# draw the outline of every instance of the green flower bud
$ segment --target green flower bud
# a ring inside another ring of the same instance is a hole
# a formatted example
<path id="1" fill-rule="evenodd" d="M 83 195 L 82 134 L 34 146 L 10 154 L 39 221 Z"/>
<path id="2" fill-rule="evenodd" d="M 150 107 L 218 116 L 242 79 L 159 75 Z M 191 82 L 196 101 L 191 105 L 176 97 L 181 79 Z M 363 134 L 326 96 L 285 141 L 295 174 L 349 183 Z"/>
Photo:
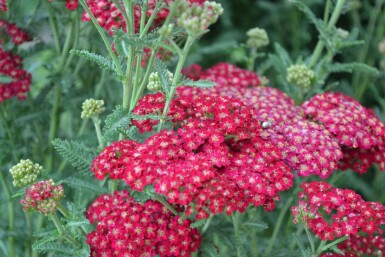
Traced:
<path id="1" fill-rule="evenodd" d="M 13 166 L 10 170 L 10 172 L 13 178 L 13 183 L 15 187 L 21 187 L 29 185 L 37 181 L 37 178 L 39 174 L 43 171 L 43 167 L 38 164 L 32 162 L 32 161 L 28 159 L 26 160 L 20 160 L 20 161 L 17 165 Z"/>
<path id="2" fill-rule="evenodd" d="M 291 65 L 287 70 L 287 80 L 288 82 L 296 85 L 303 88 L 309 88 L 315 75 L 313 71 L 309 69 L 306 65 Z"/>
<path id="3" fill-rule="evenodd" d="M 158 72 L 152 72 L 149 77 L 149 81 L 147 85 L 147 89 L 150 91 L 154 92 L 159 91 L 162 89 L 162 84 L 161 79 Z M 169 71 L 167 71 L 168 77 L 168 84 L 171 85 L 173 80 L 173 73 L 172 73 Z"/>
<path id="4" fill-rule="evenodd" d="M 204 34 L 209 26 L 217 21 L 219 17 L 223 12 L 223 8 L 222 8 L 221 4 L 214 2 L 207 1 L 201 6 L 185 1 L 181 3 L 181 13 L 177 20 L 177 24 L 181 27 L 185 28 L 188 34 L 193 36 Z"/>
<path id="5" fill-rule="evenodd" d="M 337 28 L 337 36 L 343 39 L 347 38 L 349 36 L 349 32 L 343 29 L 339 28 Z"/>
<path id="6" fill-rule="evenodd" d="M 83 119 L 92 118 L 97 116 L 102 113 L 105 109 L 104 106 L 104 102 L 103 100 L 99 100 L 93 99 L 92 98 L 84 101 L 82 105 L 82 109 L 81 118 Z"/>
<path id="7" fill-rule="evenodd" d="M 174 27 L 174 24 L 168 24 L 168 26 L 164 27 L 164 26 L 159 29 L 159 34 L 162 36 L 166 37 L 171 35 Z"/>
<path id="8" fill-rule="evenodd" d="M 266 30 L 256 27 L 247 31 L 247 36 L 249 37 L 246 43 L 248 47 L 253 48 L 259 48 L 265 46 L 267 46 L 269 43 L 269 39 Z"/>

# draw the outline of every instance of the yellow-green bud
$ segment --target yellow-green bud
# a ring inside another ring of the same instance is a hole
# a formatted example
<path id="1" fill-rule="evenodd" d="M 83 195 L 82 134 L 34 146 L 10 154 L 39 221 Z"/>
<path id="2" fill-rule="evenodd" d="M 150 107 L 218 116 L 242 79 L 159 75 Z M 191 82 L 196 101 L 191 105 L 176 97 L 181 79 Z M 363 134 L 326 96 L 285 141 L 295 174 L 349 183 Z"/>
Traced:
<path id="1" fill-rule="evenodd" d="M 177 20 L 177 24 L 181 27 L 185 28 L 189 35 L 200 35 L 206 32 L 207 28 L 218 20 L 219 16 L 223 13 L 223 9 L 221 4 L 214 2 L 208 1 L 204 2 L 203 7 L 196 4 L 192 4 L 187 1 L 183 1 L 181 4 L 181 13 Z"/>
<path id="2" fill-rule="evenodd" d="M 84 101 L 82 105 L 82 109 L 81 118 L 83 119 L 92 118 L 97 116 L 102 113 L 105 109 L 104 106 L 104 102 L 103 100 L 99 100 L 93 99 L 92 98 Z"/>
<path id="3" fill-rule="evenodd" d="M 337 36 L 343 39 L 347 38 L 349 35 L 349 31 L 343 30 L 345 29 L 337 28 Z"/>
<path id="4" fill-rule="evenodd" d="M 152 72 L 149 77 L 149 81 L 147 85 L 147 89 L 150 91 L 154 92 L 159 91 L 162 89 L 162 84 L 161 79 L 158 72 Z M 169 71 L 167 71 L 168 77 L 168 83 L 170 86 L 173 80 L 173 73 L 172 73 Z"/>
<path id="5" fill-rule="evenodd" d="M 21 187 L 29 185 L 37 181 L 37 178 L 39 174 L 43 171 L 43 167 L 38 164 L 32 162 L 32 161 L 28 159 L 26 160 L 20 160 L 20 161 L 17 165 L 13 166 L 10 170 L 10 172 L 13 178 L 13 183 L 15 187 Z"/>
<path id="6" fill-rule="evenodd" d="M 159 34 L 162 36 L 170 36 L 172 33 L 174 26 L 174 24 L 170 23 L 172 24 L 169 24 L 166 26 L 161 27 L 159 30 Z"/>
<path id="7" fill-rule="evenodd" d="M 266 30 L 256 27 L 247 31 L 247 33 L 248 39 L 246 43 L 248 47 L 253 48 L 259 48 L 265 46 L 267 46 L 269 43 L 269 39 Z"/>
<path id="8" fill-rule="evenodd" d="M 314 72 L 305 65 L 291 65 L 287 70 L 287 80 L 288 82 L 296 85 L 303 88 L 309 88 L 315 75 Z"/>

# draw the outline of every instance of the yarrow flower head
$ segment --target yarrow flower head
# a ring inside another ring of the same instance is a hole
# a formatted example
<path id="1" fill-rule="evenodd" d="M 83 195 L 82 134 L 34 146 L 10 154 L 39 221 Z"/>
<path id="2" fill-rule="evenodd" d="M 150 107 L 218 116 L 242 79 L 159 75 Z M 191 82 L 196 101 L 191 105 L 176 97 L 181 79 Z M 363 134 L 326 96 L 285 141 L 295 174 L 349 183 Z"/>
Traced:
<path id="1" fill-rule="evenodd" d="M 360 232 L 372 235 L 375 233 L 382 233 L 380 226 L 385 223 L 385 207 L 377 202 L 367 202 L 363 200 L 361 196 L 351 190 L 335 188 L 325 182 L 312 182 L 308 183 L 302 183 L 301 188 L 305 191 L 299 193 L 299 205 L 291 207 L 291 211 L 294 217 L 293 223 L 301 223 L 308 227 L 314 234 L 322 240 L 333 240 L 345 236 L 355 236 Z"/>
<path id="2" fill-rule="evenodd" d="M 288 67 L 287 72 L 287 78 L 286 78 L 288 82 L 296 85 L 302 88 L 308 88 L 310 87 L 315 76 L 315 75 L 314 71 L 313 71 L 305 65 L 301 64 L 303 65 L 292 65 Z"/>
<path id="3" fill-rule="evenodd" d="M 381 170 L 385 170 L 385 156 L 384 152 L 385 146 L 385 126 L 376 116 L 374 112 L 364 107 L 356 100 L 340 93 L 330 92 L 317 95 L 303 104 L 302 106 L 306 115 L 315 121 L 322 122 L 325 126 L 337 140 L 343 149 L 344 157 L 340 165 L 342 169 L 346 169 L 350 168 L 359 173 L 365 173 L 373 163 L 378 164 Z"/>
<path id="4" fill-rule="evenodd" d="M 52 179 L 50 180 L 42 181 L 34 184 L 26 189 L 26 193 L 23 199 L 20 201 L 25 211 L 37 211 L 44 215 L 48 215 L 54 213 L 60 201 L 64 196 L 64 191 L 62 185 L 56 185 Z"/>
<path id="5" fill-rule="evenodd" d="M 84 119 L 92 118 L 97 116 L 104 112 L 105 109 L 103 100 L 98 100 L 90 98 L 90 99 L 85 100 L 82 105 L 82 109 L 81 118 Z"/>
<path id="6" fill-rule="evenodd" d="M 256 27 L 247 31 L 247 33 L 248 39 L 246 43 L 249 48 L 255 48 L 255 49 L 266 46 L 269 44 L 269 39 L 266 31 L 267 30 Z"/>
<path id="7" fill-rule="evenodd" d="M 6 0 L 0 0 L 0 12 L 7 12 L 8 7 L 7 6 Z"/>
<path id="8" fill-rule="evenodd" d="M 20 99 L 26 99 L 26 93 L 29 91 L 32 77 L 28 72 L 22 69 L 22 58 L 17 55 L 15 55 L 3 50 L 0 46 L 0 75 L 4 75 L 9 78 L 9 82 L 4 83 L 0 83 L 0 103 L 5 100 L 10 98 L 16 96 Z"/>
<path id="9" fill-rule="evenodd" d="M 11 39 L 12 43 L 19 45 L 25 42 L 29 41 L 33 40 L 32 39 L 28 33 L 16 26 L 16 24 L 12 23 L 7 22 L 9 21 L 4 20 L 0 20 L 0 29 L 5 31 L 7 34 Z"/>
<path id="10" fill-rule="evenodd" d="M 381 236 L 371 236 L 355 235 L 357 236 L 352 236 L 338 245 L 337 248 L 344 252 L 344 254 L 332 253 L 327 253 L 320 256 L 321 257 L 361 257 L 365 256 L 369 257 L 369 256 L 373 257 L 384 256 L 385 252 L 385 238 Z"/>
<path id="11" fill-rule="evenodd" d="M 188 96 L 199 97 L 200 95 L 225 96 L 240 99 L 246 104 L 253 107 L 254 113 L 253 117 L 259 121 L 263 129 L 261 133 L 261 137 L 272 142 L 277 145 L 282 154 L 284 160 L 292 169 L 297 170 L 299 176 L 308 176 L 312 174 L 325 178 L 337 169 L 339 160 L 343 157 L 341 149 L 337 141 L 333 136 L 324 126 L 306 119 L 302 110 L 291 98 L 284 93 L 276 89 L 262 86 L 255 87 L 252 85 L 259 85 L 259 80 L 257 74 L 224 63 L 216 65 L 212 68 L 203 71 L 197 66 L 185 70 L 186 75 L 192 74 L 197 79 L 207 79 L 214 82 L 218 85 L 212 88 L 206 89 L 186 87 L 179 88 L 178 91 L 181 96 Z"/>
<path id="12" fill-rule="evenodd" d="M 203 5 L 189 2 L 190 1 L 183 1 L 181 4 L 180 14 L 177 19 L 177 24 L 181 27 L 185 29 L 189 35 L 199 36 L 205 33 L 210 25 L 215 23 L 223 12 L 223 8 L 222 8 L 221 4 L 211 1 L 207 1 L 203 2 Z"/>
<path id="13" fill-rule="evenodd" d="M 139 146 L 132 150 L 128 149 L 117 162 L 124 171 L 125 182 L 134 190 L 141 191 L 148 185 L 154 185 L 155 192 L 166 196 L 170 203 L 184 206 L 187 210 L 188 215 L 195 214 L 198 219 L 206 218 L 210 215 L 225 212 L 229 215 L 235 211 L 244 211 L 249 205 L 262 206 L 267 210 L 274 210 L 274 201 L 279 200 L 279 192 L 286 190 L 292 186 L 294 176 L 289 167 L 281 160 L 281 154 L 271 141 L 261 139 L 259 135 L 261 128 L 260 123 L 252 118 L 253 113 L 252 108 L 243 105 L 240 101 L 223 97 L 214 97 L 207 96 L 193 99 L 181 97 L 174 99 L 171 104 L 173 114 L 178 114 L 176 131 L 165 130 L 150 137 Z M 149 100 L 138 103 L 137 110 L 144 110 Z M 159 104 L 164 104 L 164 98 L 159 98 Z M 144 96 L 156 100 L 155 95 Z M 151 128 L 152 124 L 146 123 Z M 128 157 L 125 153 L 132 154 Z M 102 171 L 104 166 L 99 166 Z M 151 109 L 155 105 L 149 105 Z"/>
<path id="14" fill-rule="evenodd" d="M 176 216 L 167 209 L 161 204 L 152 200 L 141 203 L 136 202 L 130 196 L 128 191 L 115 191 L 113 195 L 102 195 L 95 199 L 91 206 L 87 209 L 86 216 L 92 224 L 96 222 L 96 230 L 88 234 L 86 243 L 90 245 L 92 257 L 113 256 L 136 256 L 141 257 L 157 255 L 167 257 L 186 257 L 198 249 L 201 242 L 202 238 L 197 229 L 191 228 L 191 221 Z"/>
<path id="15" fill-rule="evenodd" d="M 34 163 L 30 160 L 29 159 L 25 160 L 20 160 L 20 161 L 17 165 L 13 166 L 10 170 L 10 172 L 13 178 L 13 183 L 15 187 L 21 187 L 29 185 L 37 181 L 37 178 L 42 171 L 43 171 L 43 167 L 36 163 Z"/>

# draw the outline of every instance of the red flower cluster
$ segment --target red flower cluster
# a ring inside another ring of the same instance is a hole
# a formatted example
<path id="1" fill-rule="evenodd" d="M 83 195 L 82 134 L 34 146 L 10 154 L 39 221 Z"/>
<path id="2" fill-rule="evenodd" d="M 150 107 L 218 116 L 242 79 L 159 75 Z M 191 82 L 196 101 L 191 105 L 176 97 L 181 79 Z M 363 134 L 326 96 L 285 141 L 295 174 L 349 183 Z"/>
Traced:
<path id="1" fill-rule="evenodd" d="M 385 170 L 385 126 L 376 116 L 373 111 L 367 109 L 354 99 L 340 93 L 329 92 L 317 95 L 303 104 L 303 108 L 306 114 L 315 121 L 322 122 L 327 128 L 337 139 L 343 148 L 344 156 L 340 166 L 343 169 L 351 168 L 358 173 L 365 173 L 373 163 L 378 164 L 381 170 Z"/>
<path id="2" fill-rule="evenodd" d="M 241 100 L 248 105 L 254 107 L 254 118 L 258 120 L 264 129 L 261 135 L 264 139 L 276 143 L 282 153 L 284 159 L 291 168 L 298 171 L 298 176 L 308 176 L 311 174 L 318 175 L 323 178 L 328 177 L 338 166 L 338 162 L 343 156 L 339 145 L 332 135 L 328 132 L 324 126 L 317 124 L 306 119 L 301 108 L 295 104 L 294 100 L 282 92 L 276 89 L 267 87 L 259 86 L 259 80 L 257 74 L 246 70 L 241 69 L 229 64 L 222 63 L 202 72 L 200 66 L 194 65 L 184 70 L 185 75 L 193 79 L 208 79 L 217 83 L 216 87 L 208 89 L 185 87 L 180 88 L 178 92 L 183 96 L 197 97 L 200 95 L 226 96 Z"/>
<path id="3" fill-rule="evenodd" d="M 0 12 L 7 12 L 8 6 L 7 8 L 6 0 L 0 0 Z"/>
<path id="4" fill-rule="evenodd" d="M 51 214 L 55 211 L 59 201 L 64 197 L 64 193 L 62 185 L 56 186 L 52 180 L 47 180 L 43 181 L 34 184 L 29 188 L 26 189 L 25 198 L 20 201 L 25 211 L 37 211 L 41 213 L 46 215 Z"/>
<path id="5" fill-rule="evenodd" d="M 0 84 L 0 103 L 5 100 L 11 98 L 12 96 L 16 96 L 20 99 L 24 99 L 26 97 L 25 93 L 29 91 L 29 87 L 31 83 L 31 76 L 29 73 L 22 69 L 22 59 L 18 56 L 5 51 L 0 47 L 0 74 L 5 75 L 13 79 L 11 82 L 7 83 Z"/>
<path id="6" fill-rule="evenodd" d="M 338 243 L 338 248 L 344 252 L 344 255 L 336 253 L 327 253 L 320 256 L 322 257 L 344 257 L 348 256 L 348 257 L 371 256 L 376 257 L 381 256 L 385 256 L 385 238 L 378 236 L 369 236 L 355 235 L 357 236 L 352 236 L 348 239 L 339 244 Z"/>
<path id="7" fill-rule="evenodd" d="M 302 183 L 301 187 L 304 191 L 299 194 L 300 201 L 297 206 L 293 206 L 291 210 L 294 217 L 294 223 L 304 223 L 315 235 L 323 240 L 332 240 L 344 236 L 354 236 L 361 232 L 371 235 L 375 233 L 383 233 L 380 229 L 381 224 L 385 224 L 385 207 L 377 202 L 367 202 L 363 200 L 361 196 L 351 190 L 335 188 L 325 182 L 312 182 L 308 183 Z"/>
<path id="8" fill-rule="evenodd" d="M 31 38 L 28 33 L 17 27 L 15 24 L 7 22 L 6 20 L 0 20 L 0 29 L 4 30 L 11 38 L 11 40 L 13 43 L 18 45 L 31 40 Z"/>
<path id="9" fill-rule="evenodd" d="M 163 131 L 149 138 L 132 152 L 128 150 L 124 153 L 119 153 L 117 163 L 125 163 L 125 181 L 132 189 L 140 191 L 147 185 L 153 184 L 157 193 L 166 195 L 171 203 L 187 206 L 188 215 L 196 211 L 198 219 L 205 218 L 211 213 L 217 214 L 226 211 L 227 215 L 237 210 L 242 212 L 251 204 L 258 206 L 263 205 L 267 211 L 274 208 L 274 201 L 279 199 L 278 192 L 289 189 L 292 185 L 293 175 L 290 169 L 282 160 L 280 151 L 269 140 L 265 140 L 260 137 L 262 129 L 258 122 L 253 117 L 252 108 L 245 106 L 239 101 L 222 97 L 206 97 L 193 99 L 187 98 L 181 98 L 174 100 L 172 115 L 177 116 L 179 122 L 177 131 Z M 100 156 L 104 156 L 112 150 L 104 150 Z M 147 101 L 139 103 L 138 108 L 142 108 Z M 99 164 L 102 158 L 97 157 Z"/>
<path id="10" fill-rule="evenodd" d="M 160 203 L 150 200 L 144 203 L 135 202 L 129 195 L 129 191 L 117 191 L 112 195 L 101 195 L 93 202 L 86 212 L 86 216 L 92 223 L 97 222 L 96 230 L 88 234 L 87 243 L 90 245 L 92 257 L 132 256 L 141 257 L 153 256 L 158 255 L 162 257 L 171 256 L 176 257 L 190 256 L 190 254 L 198 249 L 202 238 L 197 229 L 190 228 L 191 221 L 187 220 L 183 220 L 179 217 L 174 215 Z"/>
<path id="11" fill-rule="evenodd" d="M 102 153 L 97 156 L 93 161 L 91 165 L 91 169 L 97 179 L 102 180 L 108 175 L 112 179 L 116 179 L 123 180 L 125 177 L 125 173 L 124 169 L 126 165 L 132 161 L 132 155 L 134 151 L 140 144 L 136 142 L 131 140 L 120 140 L 122 141 L 115 142 L 105 148 Z"/>

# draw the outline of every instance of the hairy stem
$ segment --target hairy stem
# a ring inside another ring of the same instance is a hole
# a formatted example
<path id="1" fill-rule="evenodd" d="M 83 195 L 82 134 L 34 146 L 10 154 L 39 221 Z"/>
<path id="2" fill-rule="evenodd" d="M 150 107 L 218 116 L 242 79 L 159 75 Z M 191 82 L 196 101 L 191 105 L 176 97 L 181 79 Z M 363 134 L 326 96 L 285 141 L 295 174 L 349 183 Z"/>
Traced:
<path id="1" fill-rule="evenodd" d="M 93 117 L 92 119 L 95 129 L 99 145 L 99 148 L 102 149 L 103 149 L 104 145 L 103 142 L 103 138 L 100 125 L 101 124 L 101 120 L 97 117 Z"/>
<path id="2" fill-rule="evenodd" d="M 232 217 L 234 230 L 236 243 L 237 257 L 244 257 L 243 255 L 241 242 L 240 231 L 240 213 L 236 211 L 236 212 L 233 213 L 231 217 Z"/>
<path id="3" fill-rule="evenodd" d="M 213 220 L 214 216 L 215 215 L 211 214 L 210 215 L 205 224 L 203 228 L 202 227 L 201 235 L 203 235 L 209 227 L 212 220 Z"/>
<path id="4" fill-rule="evenodd" d="M 304 227 L 304 228 L 309 241 L 311 246 L 312 253 L 315 253 L 315 247 L 314 240 L 309 230 L 306 226 L 305 224 Z"/>

